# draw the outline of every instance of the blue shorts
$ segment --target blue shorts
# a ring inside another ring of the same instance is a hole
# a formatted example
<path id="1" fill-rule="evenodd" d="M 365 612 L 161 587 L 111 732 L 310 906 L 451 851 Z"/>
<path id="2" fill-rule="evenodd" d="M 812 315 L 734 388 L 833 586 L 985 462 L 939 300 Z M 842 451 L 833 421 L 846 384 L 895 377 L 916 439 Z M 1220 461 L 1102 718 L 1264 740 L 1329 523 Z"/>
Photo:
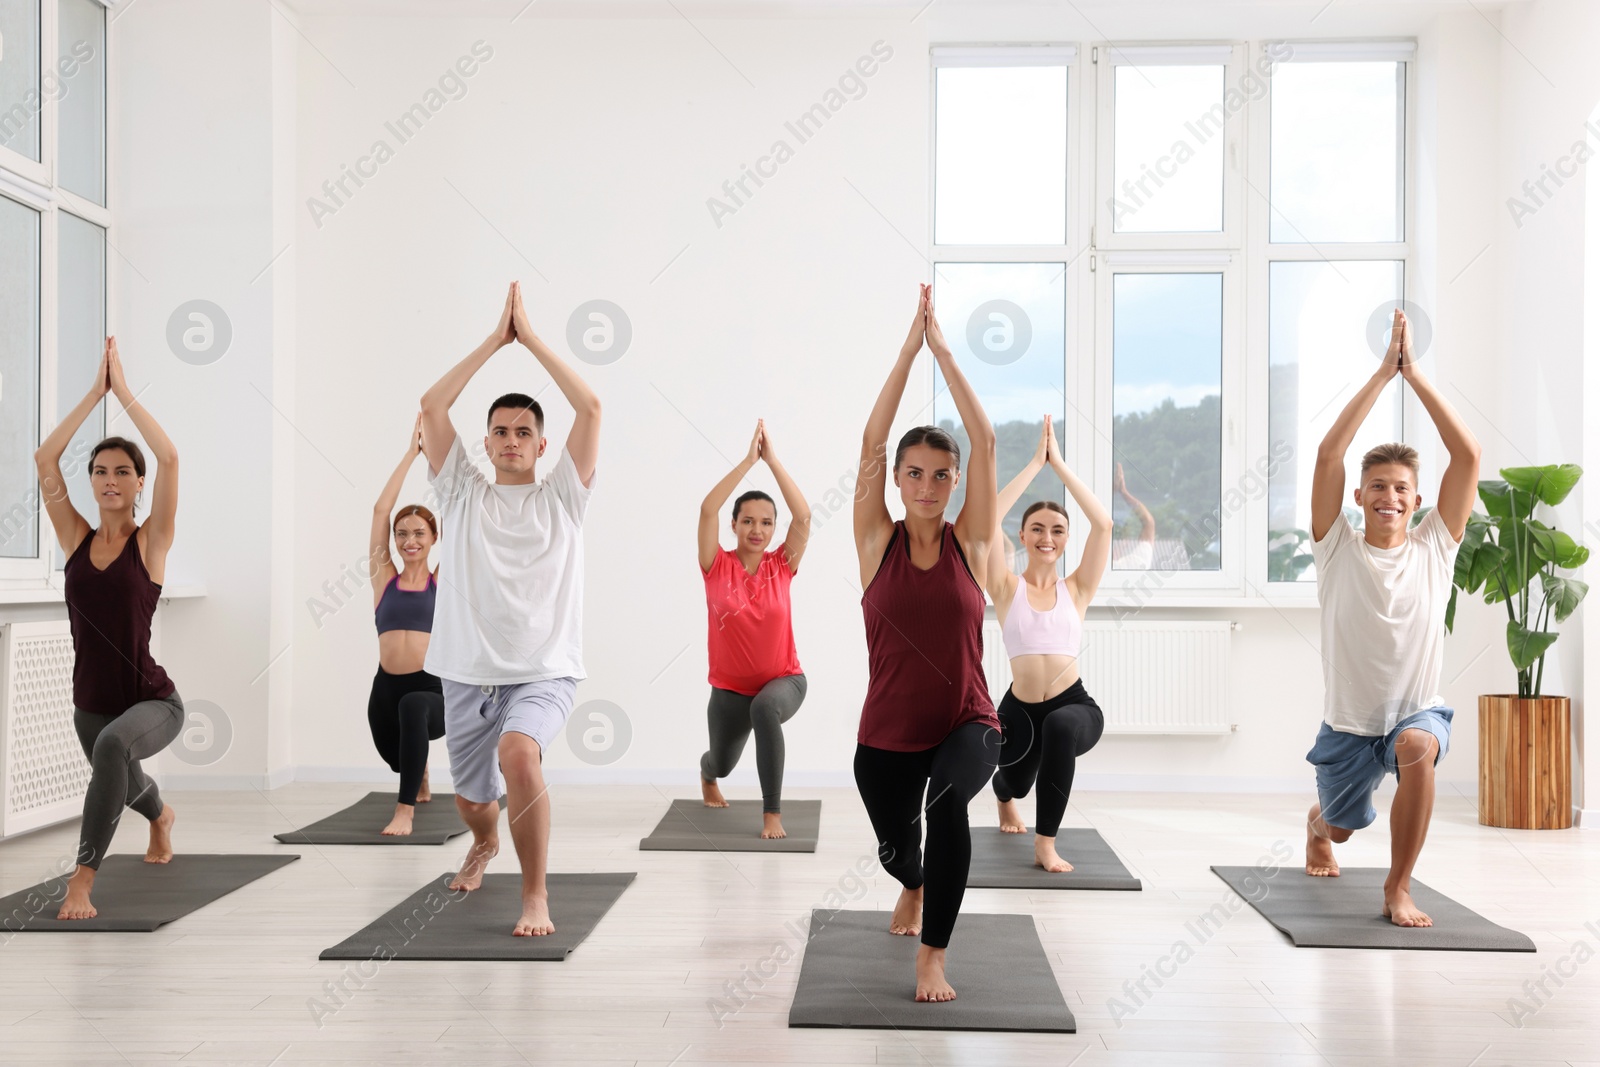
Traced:
<path id="1" fill-rule="evenodd" d="M 499 737 L 510 731 L 532 737 L 540 747 L 541 757 L 565 724 L 573 706 L 577 681 L 569 676 L 534 682 L 502 685 L 481 685 L 441 679 L 445 701 L 445 727 L 454 793 L 473 803 L 493 803 L 506 793 L 498 759 Z"/>
<path id="2" fill-rule="evenodd" d="M 1352 830 L 1364 828 L 1373 822 L 1377 814 L 1372 804 L 1373 793 L 1387 773 L 1400 774 L 1395 751 L 1400 734 L 1405 730 L 1418 729 L 1433 735 L 1439 744 L 1435 764 L 1448 752 L 1453 709 L 1441 706 L 1422 710 L 1404 718 L 1385 736 L 1368 736 L 1337 731 L 1324 722 L 1306 759 L 1315 767 L 1321 817 L 1329 826 Z"/>

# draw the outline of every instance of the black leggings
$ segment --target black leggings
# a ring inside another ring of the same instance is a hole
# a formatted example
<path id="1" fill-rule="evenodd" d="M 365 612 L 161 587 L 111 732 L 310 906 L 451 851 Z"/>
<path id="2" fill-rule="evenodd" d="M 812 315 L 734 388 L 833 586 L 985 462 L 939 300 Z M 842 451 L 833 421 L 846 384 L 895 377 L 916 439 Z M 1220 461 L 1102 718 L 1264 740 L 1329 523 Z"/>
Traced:
<path id="1" fill-rule="evenodd" d="M 982 722 L 961 724 L 934 748 L 912 752 L 887 751 L 858 744 L 854 760 L 855 779 L 879 843 L 879 858 L 885 870 L 909 890 L 925 886 L 921 943 L 934 948 L 947 948 L 964 895 L 972 852 L 967 805 L 990 778 L 996 767 L 1001 734 Z M 925 809 L 928 826 L 925 862 L 922 847 L 922 815 Z"/>
<path id="2" fill-rule="evenodd" d="M 703 754 L 700 763 L 702 780 L 713 782 L 729 774 L 735 767 L 750 735 L 754 732 L 758 776 L 761 787 L 764 813 L 780 813 L 785 751 L 782 727 L 797 711 L 806 694 L 807 683 L 804 673 L 776 678 L 767 682 L 755 697 L 713 687 L 708 706 L 709 749 Z"/>
<path id="3" fill-rule="evenodd" d="M 401 776 L 398 800 L 400 804 L 415 805 L 429 755 L 429 741 L 444 737 L 444 699 L 440 680 L 424 670 L 405 674 L 389 674 L 380 667 L 373 681 L 368 710 L 369 727 L 379 754 L 391 768 Z"/>
<path id="4" fill-rule="evenodd" d="M 115 717 L 74 708 L 74 727 L 93 771 L 85 796 L 77 864 L 98 870 L 107 853 L 124 808 L 131 808 L 153 823 L 162 815 L 165 806 L 155 782 L 144 773 L 139 761 L 154 756 L 178 738 L 185 720 L 185 709 L 176 691 L 166 697 L 139 702 Z"/>
<path id="5" fill-rule="evenodd" d="M 1000 764 L 993 779 L 995 793 L 1002 802 L 1026 796 L 1037 780 L 1040 788 L 1036 801 L 1036 835 L 1054 839 L 1067 809 L 1075 772 L 1075 761 L 1095 745 L 1101 737 L 1104 724 L 1102 710 L 1086 692 L 1080 679 L 1062 693 L 1038 704 L 1019 701 L 1009 687 L 998 708 L 1004 737 Z"/>

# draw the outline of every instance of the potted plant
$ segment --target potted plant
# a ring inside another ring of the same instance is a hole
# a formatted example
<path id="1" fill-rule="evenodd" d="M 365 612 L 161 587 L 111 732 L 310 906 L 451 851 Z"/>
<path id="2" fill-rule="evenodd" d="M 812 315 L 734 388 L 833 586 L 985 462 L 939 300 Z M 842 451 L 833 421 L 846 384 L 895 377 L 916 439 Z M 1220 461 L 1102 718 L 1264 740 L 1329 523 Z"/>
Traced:
<path id="1" fill-rule="evenodd" d="M 1589 590 L 1583 581 L 1557 573 L 1583 565 L 1589 549 L 1533 516 L 1538 505 L 1555 506 L 1564 500 L 1581 477 L 1581 467 L 1571 464 L 1501 469 L 1501 480 L 1481 480 L 1477 489 L 1486 513 L 1471 513 L 1457 558 L 1446 618 L 1446 630 L 1452 630 L 1459 592 L 1482 593 L 1487 604 L 1505 604 L 1507 648 L 1518 679 L 1517 694 L 1479 696 L 1479 821 L 1485 825 L 1536 829 L 1571 826 L 1570 701 L 1566 696 L 1545 696 L 1542 692 L 1545 655 L 1560 635 L 1549 628 L 1568 619 Z"/>

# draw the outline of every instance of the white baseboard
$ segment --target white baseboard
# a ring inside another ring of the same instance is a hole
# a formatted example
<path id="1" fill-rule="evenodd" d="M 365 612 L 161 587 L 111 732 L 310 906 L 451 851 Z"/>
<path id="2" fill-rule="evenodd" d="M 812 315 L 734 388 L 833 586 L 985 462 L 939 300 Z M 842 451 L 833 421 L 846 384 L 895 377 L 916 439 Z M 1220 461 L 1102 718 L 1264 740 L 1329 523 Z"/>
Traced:
<path id="1" fill-rule="evenodd" d="M 1574 804 L 1573 809 L 1573 826 L 1576 828 L 1600 830 L 1600 808 L 1584 808 Z"/>

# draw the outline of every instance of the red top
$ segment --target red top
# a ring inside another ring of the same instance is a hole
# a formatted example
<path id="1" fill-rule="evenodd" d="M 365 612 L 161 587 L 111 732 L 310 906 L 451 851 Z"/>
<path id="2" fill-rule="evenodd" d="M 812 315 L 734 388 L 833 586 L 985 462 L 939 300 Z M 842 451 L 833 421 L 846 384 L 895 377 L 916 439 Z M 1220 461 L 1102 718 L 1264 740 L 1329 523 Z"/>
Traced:
<path id="1" fill-rule="evenodd" d="M 74 645 L 73 702 L 78 709 L 102 715 L 119 715 L 138 702 L 166 697 L 174 692 L 175 686 L 151 655 L 149 649 L 151 622 L 162 587 L 151 580 L 141 558 L 136 533 L 129 536 L 122 553 L 103 570 L 96 568 L 89 557 L 95 531 L 90 531 L 64 565 L 64 593 Z"/>
<path id="2" fill-rule="evenodd" d="M 734 551 L 720 548 L 704 577 L 708 614 L 709 683 L 714 687 L 754 697 L 772 679 L 801 673 L 792 633 L 790 587 L 793 575 L 787 563 L 784 545 L 764 554 L 754 576 L 748 573 Z"/>
<path id="3" fill-rule="evenodd" d="M 858 733 L 860 745 L 893 751 L 922 751 L 937 746 L 959 726 L 975 721 L 1000 729 L 982 668 L 985 597 L 967 565 L 950 523 L 945 522 L 939 560 L 925 572 L 912 564 L 905 524 L 898 520 L 879 568 L 862 597 L 869 658 L 869 682 Z"/>

